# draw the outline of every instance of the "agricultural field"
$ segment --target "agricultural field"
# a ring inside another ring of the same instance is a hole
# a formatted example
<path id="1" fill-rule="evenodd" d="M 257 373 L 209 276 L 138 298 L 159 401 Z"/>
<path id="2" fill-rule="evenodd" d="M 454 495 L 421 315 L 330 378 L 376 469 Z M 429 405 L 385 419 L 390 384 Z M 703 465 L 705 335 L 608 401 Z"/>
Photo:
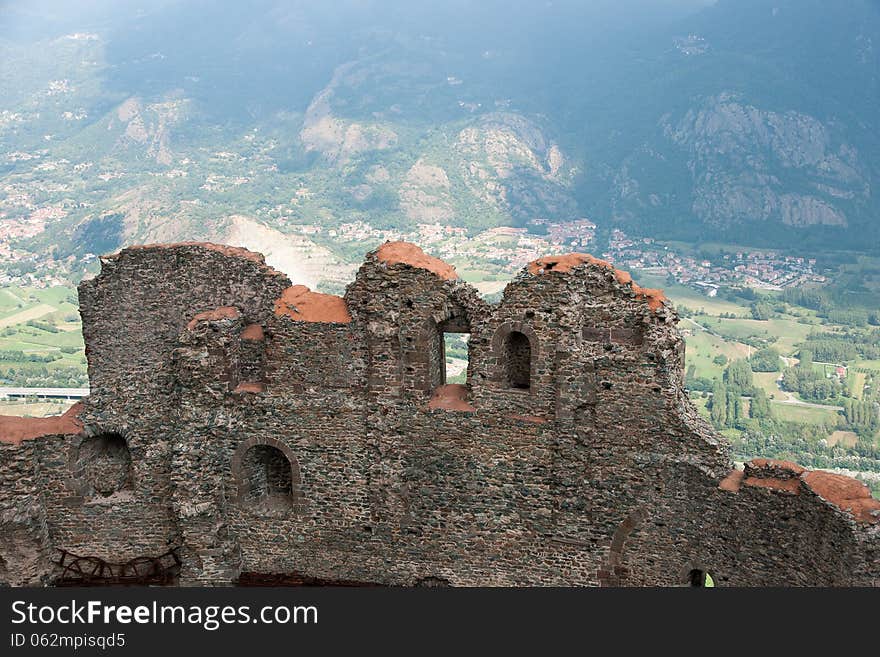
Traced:
<path id="1" fill-rule="evenodd" d="M 831 407 L 825 408 L 780 402 L 773 401 L 771 404 L 774 416 L 780 419 L 798 423 L 819 425 L 826 424 L 834 424 L 839 416 L 838 412 Z"/>
<path id="2" fill-rule="evenodd" d="M 778 384 L 779 372 L 758 372 L 753 374 L 753 378 L 755 386 L 761 388 L 767 395 L 770 400 L 778 399 L 777 400 L 785 399 L 785 392 L 780 390 Z"/>
<path id="3" fill-rule="evenodd" d="M 829 446 L 842 445 L 851 448 L 855 446 L 858 440 L 858 436 L 854 432 L 838 430 L 833 432 L 828 439 Z"/>
<path id="4" fill-rule="evenodd" d="M 731 319 L 716 317 L 700 317 L 696 320 L 704 324 L 712 331 L 733 340 L 755 340 L 771 343 L 784 354 L 794 353 L 796 344 L 803 341 L 815 326 L 790 319 L 775 318 L 767 320 L 758 320 L 742 318 Z"/>
<path id="5" fill-rule="evenodd" d="M 9 415 L 23 417 L 45 417 L 59 415 L 63 414 L 73 403 L 72 401 L 62 400 L 37 401 L 33 400 L 0 400 L 0 415 Z"/>
<path id="6" fill-rule="evenodd" d="M 0 290 L 0 385 L 34 387 L 56 386 L 63 387 L 78 387 L 86 384 L 86 365 L 76 293 L 73 287 L 58 287 L 45 288 L 7 287 Z"/>
<path id="7" fill-rule="evenodd" d="M 867 379 L 867 374 L 855 371 L 851 369 L 848 373 L 846 379 L 849 392 L 853 398 L 861 400 L 863 397 L 865 386 Z"/>
<path id="8" fill-rule="evenodd" d="M 743 344 L 728 340 L 708 332 L 685 319 L 680 326 L 685 329 L 686 353 L 686 362 L 689 367 L 692 363 L 696 369 L 696 376 L 710 379 L 720 377 L 723 368 L 712 361 L 715 357 L 722 355 L 731 360 L 746 358 L 748 353 L 749 347 Z"/>

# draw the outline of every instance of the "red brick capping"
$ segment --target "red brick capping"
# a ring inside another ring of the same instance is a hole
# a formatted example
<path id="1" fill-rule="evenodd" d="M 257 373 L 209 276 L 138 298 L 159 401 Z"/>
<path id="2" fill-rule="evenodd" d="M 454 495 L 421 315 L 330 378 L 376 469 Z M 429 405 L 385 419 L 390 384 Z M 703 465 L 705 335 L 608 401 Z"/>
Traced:
<path id="1" fill-rule="evenodd" d="M 229 306 L 224 306 L 215 309 L 198 313 L 191 319 L 187 325 L 187 329 L 192 330 L 201 322 L 206 321 L 216 321 L 238 319 L 241 315 L 237 308 Z"/>
<path id="2" fill-rule="evenodd" d="M 51 435 L 67 435 L 78 434 L 82 431 L 83 425 L 79 419 L 79 415 L 84 406 L 82 402 L 77 402 L 61 416 L 38 418 L 29 418 L 14 416 L 0 416 L 0 443 L 6 444 L 19 445 L 24 441 Z"/>
<path id="3" fill-rule="evenodd" d="M 854 516 L 857 520 L 873 524 L 880 522 L 880 501 L 874 499 L 866 485 L 855 479 L 842 475 L 821 471 L 812 471 L 804 474 L 802 479 L 809 488 L 823 499 Z"/>
<path id="4" fill-rule="evenodd" d="M 755 458 L 746 464 L 747 469 L 768 470 L 778 470 L 783 477 L 786 471 L 797 477 L 808 470 L 807 469 L 795 463 L 789 461 L 764 458 Z"/>
<path id="5" fill-rule="evenodd" d="M 257 446 L 267 446 L 279 450 L 285 457 L 290 465 L 292 489 L 291 494 L 294 512 L 300 512 L 302 504 L 300 467 L 294 454 L 288 446 L 279 440 L 269 437 L 253 437 L 245 440 L 238 446 L 231 460 L 231 470 L 237 485 L 238 491 L 237 500 L 242 503 L 246 496 L 248 483 L 243 474 L 243 461 L 245 456 L 250 449 Z"/>
<path id="6" fill-rule="evenodd" d="M 583 253 L 571 253 L 561 255 L 541 257 L 529 263 L 527 267 L 529 272 L 534 275 L 539 275 L 549 273 L 567 273 L 576 267 L 589 264 L 612 272 L 619 285 L 629 285 L 637 298 L 646 300 L 650 309 L 654 312 L 661 307 L 667 299 L 663 291 L 659 289 L 644 288 L 635 283 L 629 273 L 615 268 L 608 262 Z"/>
<path id="7" fill-rule="evenodd" d="M 740 470 L 735 469 L 730 472 L 731 473 L 720 482 L 719 487 L 722 490 L 730 492 L 738 492 L 743 484 L 744 472 Z"/>
<path id="8" fill-rule="evenodd" d="M 285 316 L 298 321 L 332 323 L 350 323 L 352 319 L 344 299 L 338 296 L 314 292 L 304 285 L 294 285 L 284 290 L 280 298 L 275 301 L 275 316 Z"/>
<path id="9" fill-rule="evenodd" d="M 376 259 L 388 265 L 402 264 L 428 271 L 435 274 L 445 280 L 454 280 L 458 278 L 455 268 L 442 260 L 427 254 L 417 245 L 407 242 L 399 241 L 393 242 L 389 241 L 383 244 L 375 253 Z"/>
<path id="10" fill-rule="evenodd" d="M 796 478 L 792 479 L 787 479 L 768 477 L 761 478 L 755 477 L 746 477 L 743 482 L 743 485 L 753 487 L 761 487 L 771 489 L 775 491 L 789 493 L 795 495 L 800 494 L 800 480 Z"/>
<path id="11" fill-rule="evenodd" d="M 533 261 L 527 265 L 529 272 L 534 275 L 544 274 L 549 272 L 562 273 L 567 273 L 578 266 L 589 264 L 616 271 L 610 263 L 604 260 L 599 259 L 589 254 L 581 253 L 569 253 L 560 255 L 544 256 Z"/>

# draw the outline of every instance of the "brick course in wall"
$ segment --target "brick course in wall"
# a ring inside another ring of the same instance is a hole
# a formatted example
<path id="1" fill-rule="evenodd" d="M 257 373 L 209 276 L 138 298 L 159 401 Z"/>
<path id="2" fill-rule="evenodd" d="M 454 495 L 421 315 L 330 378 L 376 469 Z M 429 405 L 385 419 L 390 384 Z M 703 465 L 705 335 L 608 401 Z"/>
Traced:
<path id="1" fill-rule="evenodd" d="M 447 265 L 407 243 L 390 243 L 369 254 L 343 298 L 313 293 L 266 266 L 261 255 L 218 245 L 189 243 L 131 248 L 102 259 L 102 273 L 79 287 L 92 391 L 90 397 L 63 420 L 0 419 L 0 584 L 20 585 L 68 582 L 77 577 L 59 553 L 119 564 L 173 553 L 180 560 L 171 579 L 182 585 L 304 581 L 402 585 L 687 585 L 708 573 L 717 585 L 880 585 L 880 505 L 858 481 L 762 459 L 734 471 L 726 442 L 695 412 L 683 386 L 684 347 L 674 310 L 659 291 L 640 288 L 625 273 L 581 253 L 543 258 L 528 266 L 508 285 L 499 304 L 489 305 Z M 470 333 L 467 384 L 444 386 L 443 332 Z"/>

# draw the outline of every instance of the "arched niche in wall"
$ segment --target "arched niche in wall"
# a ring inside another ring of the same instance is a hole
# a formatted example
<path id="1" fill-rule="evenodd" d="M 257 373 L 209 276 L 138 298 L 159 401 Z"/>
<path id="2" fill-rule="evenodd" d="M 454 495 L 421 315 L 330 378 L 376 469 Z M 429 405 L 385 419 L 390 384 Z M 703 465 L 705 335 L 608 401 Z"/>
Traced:
<path id="1" fill-rule="evenodd" d="M 632 533 L 640 527 L 648 515 L 644 508 L 636 508 L 628 514 L 616 529 L 612 536 L 611 544 L 607 556 L 597 574 L 599 585 L 605 587 L 616 587 L 625 585 L 629 573 L 624 564 L 624 554 L 627 541 Z"/>
<path id="2" fill-rule="evenodd" d="M 81 496 L 95 500 L 124 497 L 133 493 L 133 478 L 132 461 L 127 440 L 122 434 L 115 432 L 103 432 L 84 437 L 72 449 L 70 457 L 70 469 L 75 488 Z"/>
<path id="3" fill-rule="evenodd" d="M 681 570 L 680 581 L 682 586 L 697 588 L 710 588 L 717 587 L 719 580 L 708 568 L 701 564 L 688 564 Z"/>
<path id="4" fill-rule="evenodd" d="M 508 322 L 500 326 L 496 331 L 491 344 L 495 370 L 493 379 L 500 389 L 534 392 L 536 380 L 536 365 L 539 354 L 539 345 L 537 336 L 531 327 L 520 322 Z"/>
<path id="5" fill-rule="evenodd" d="M 285 515 L 299 512 L 302 504 L 300 488 L 301 480 L 299 464 L 293 453 L 283 442 L 270 438 L 252 438 L 243 442 L 235 452 L 232 462 L 232 471 L 237 487 L 237 501 L 244 508 L 258 515 L 271 516 Z"/>

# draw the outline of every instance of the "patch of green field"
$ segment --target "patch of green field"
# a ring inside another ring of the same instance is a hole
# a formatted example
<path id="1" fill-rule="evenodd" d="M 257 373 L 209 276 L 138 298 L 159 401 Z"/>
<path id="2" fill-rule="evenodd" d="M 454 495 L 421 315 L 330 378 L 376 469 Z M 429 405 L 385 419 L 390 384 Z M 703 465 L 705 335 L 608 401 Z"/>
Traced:
<path id="1" fill-rule="evenodd" d="M 9 290 L 5 289 L 0 292 L 0 316 L 6 316 L 24 308 L 27 305 L 25 301 Z"/>
<path id="2" fill-rule="evenodd" d="M 864 388 L 867 377 L 866 373 L 857 372 L 850 368 L 848 372 L 846 381 L 850 394 L 853 398 L 861 400 L 863 395 Z"/>
<path id="3" fill-rule="evenodd" d="M 660 288 L 664 290 L 664 294 L 677 306 L 685 306 L 695 311 L 703 311 L 708 315 L 719 315 L 723 313 L 733 313 L 739 316 L 750 316 L 750 311 L 748 307 L 715 297 L 708 297 L 693 289 L 679 285 L 669 285 L 664 277 L 635 270 L 632 273 L 635 281 L 643 287 Z"/>
<path id="4" fill-rule="evenodd" d="M 706 419 L 709 420 L 710 418 L 710 413 L 707 407 L 708 399 L 701 396 L 691 396 L 690 400 L 697 409 L 700 414 Z"/>
<path id="5" fill-rule="evenodd" d="M 713 358 L 719 355 L 725 355 L 729 361 L 741 358 L 745 358 L 748 352 L 748 347 L 742 344 L 725 340 L 709 333 L 687 322 L 682 322 L 682 328 L 687 328 L 692 332 L 685 336 L 686 346 L 686 366 L 695 365 L 695 376 L 712 379 L 721 377 L 723 368 L 713 362 Z"/>
<path id="6" fill-rule="evenodd" d="M 811 331 L 812 327 L 790 319 L 778 318 L 767 320 L 758 320 L 741 318 L 727 319 L 716 317 L 698 317 L 697 321 L 708 324 L 712 331 L 736 340 L 753 338 L 771 341 L 774 347 L 784 355 L 792 355 L 795 350 L 795 344 L 803 341 Z"/>
<path id="7" fill-rule="evenodd" d="M 851 448 L 855 446 L 858 440 L 857 434 L 851 431 L 846 431 L 838 430 L 831 433 L 827 440 L 829 446 L 834 446 L 838 444 Z"/>
<path id="8" fill-rule="evenodd" d="M 780 399 L 784 398 L 784 394 L 779 388 L 777 382 L 779 376 L 779 372 L 758 372 L 753 374 L 753 381 L 755 386 L 764 390 L 768 397 L 772 399 Z"/>
<path id="9" fill-rule="evenodd" d="M 6 415 L 22 417 L 45 417 L 63 414 L 74 402 L 66 400 L 62 400 L 42 401 L 34 402 L 26 400 L 2 400 L 0 403 L 0 415 Z"/>
<path id="10" fill-rule="evenodd" d="M 836 378 L 836 374 L 838 365 L 830 363 L 820 363 L 812 362 L 812 370 L 827 378 Z"/>
<path id="11" fill-rule="evenodd" d="M 471 283 L 477 283 L 487 281 L 508 281 L 511 277 L 500 272 L 500 269 L 496 271 L 489 270 L 457 265 L 455 259 L 449 263 L 456 266 L 456 270 L 460 278 L 465 281 Z"/>
<path id="12" fill-rule="evenodd" d="M 0 290 L 0 353 L 7 352 L 0 361 L 0 375 L 4 383 L 16 385 L 80 385 L 84 382 L 86 371 L 84 348 L 75 290 L 70 287 L 39 288 L 10 287 Z M 9 352 L 21 352 L 23 356 L 10 358 Z M 48 362 L 31 360 L 42 357 L 52 357 Z"/>
<path id="13" fill-rule="evenodd" d="M 851 368 L 871 370 L 879 374 L 880 374 L 880 360 L 856 360 L 851 363 Z"/>
<path id="14" fill-rule="evenodd" d="M 832 409 L 826 409 L 800 405 L 783 403 L 773 401 L 771 406 L 774 417 L 779 419 L 807 424 L 811 424 L 836 423 L 838 416 L 838 412 Z"/>

